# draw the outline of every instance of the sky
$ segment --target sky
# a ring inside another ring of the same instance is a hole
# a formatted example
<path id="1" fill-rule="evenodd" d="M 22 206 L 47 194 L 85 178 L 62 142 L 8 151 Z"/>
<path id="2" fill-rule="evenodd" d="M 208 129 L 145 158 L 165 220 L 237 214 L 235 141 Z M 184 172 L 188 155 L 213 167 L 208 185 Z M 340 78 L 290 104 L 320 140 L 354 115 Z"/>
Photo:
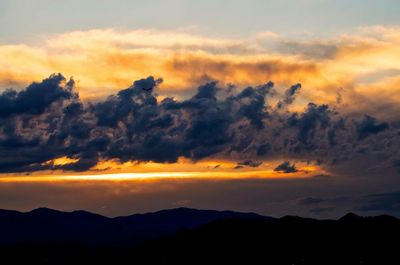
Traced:
<path id="1" fill-rule="evenodd" d="M 325 1 L 321 0 L 277 1 L 122 1 L 0 0 L 0 147 L 0 208 L 27 211 L 41 206 L 70 211 L 80 209 L 112 216 L 179 207 L 255 212 L 271 216 L 298 215 L 319 218 L 337 218 L 350 211 L 363 215 L 388 214 L 400 216 L 400 126 L 400 19 L 398 15 L 400 4 L 395 1 Z"/>
<path id="2" fill-rule="evenodd" d="M 245 36 L 254 32 L 267 31 L 274 31 L 286 34 L 294 34 L 298 35 L 307 34 L 324 35 L 357 27 L 362 27 L 376 25 L 397 25 L 400 20 L 398 13 L 400 9 L 398 2 L 394 0 L 384 0 L 380 1 L 368 0 L 338 1 L 320 0 L 251 0 L 247 1 L 233 0 L 206 0 L 202 1 L 180 0 L 131 1 L 125 0 L 86 0 L 82 1 L 76 0 L 65 1 L 59 0 L 2 0 L 0 4 L 0 35 L 3 40 L 16 42 L 36 37 L 43 34 L 56 33 L 97 28 L 118 28 L 131 29 L 154 28 L 166 30 L 193 27 L 205 32 L 214 36 Z"/>

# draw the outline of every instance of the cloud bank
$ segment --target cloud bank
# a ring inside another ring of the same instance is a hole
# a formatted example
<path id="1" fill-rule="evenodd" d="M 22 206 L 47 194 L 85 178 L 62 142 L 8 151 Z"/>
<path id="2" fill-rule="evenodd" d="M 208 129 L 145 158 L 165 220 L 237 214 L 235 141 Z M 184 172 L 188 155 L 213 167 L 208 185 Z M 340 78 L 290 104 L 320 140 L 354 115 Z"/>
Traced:
<path id="1" fill-rule="evenodd" d="M 127 161 L 173 163 L 184 157 L 194 162 L 206 159 L 219 159 L 237 162 L 239 166 L 257 167 L 264 161 L 276 159 L 289 160 L 299 160 L 324 166 L 334 173 L 337 167 L 346 173 L 363 172 L 367 169 L 363 163 L 373 160 L 375 170 L 392 174 L 398 170 L 400 138 L 398 124 L 386 121 L 367 115 L 352 115 L 325 104 L 310 103 L 301 111 L 292 111 L 291 106 L 303 88 L 299 83 L 289 87 L 281 97 L 277 92 L 272 82 L 242 88 L 221 86 L 215 81 L 205 83 L 197 88 L 197 92 L 191 98 L 180 100 L 168 96 L 161 100 L 155 95 L 162 81 L 151 76 L 136 81 L 129 87 L 101 101 L 83 102 L 75 90 L 74 79 L 67 80 L 60 74 L 55 74 L 39 83 L 33 83 L 21 91 L 9 89 L 0 94 L 0 172 L 31 172 L 45 170 L 86 171 L 97 165 L 100 161 L 115 160 L 123 163 Z M 290 173 L 298 170 L 289 161 L 275 168 L 279 172 Z M 54 159 L 66 157 L 71 161 L 64 163 L 55 163 Z M 351 163 L 350 172 L 344 165 Z"/>

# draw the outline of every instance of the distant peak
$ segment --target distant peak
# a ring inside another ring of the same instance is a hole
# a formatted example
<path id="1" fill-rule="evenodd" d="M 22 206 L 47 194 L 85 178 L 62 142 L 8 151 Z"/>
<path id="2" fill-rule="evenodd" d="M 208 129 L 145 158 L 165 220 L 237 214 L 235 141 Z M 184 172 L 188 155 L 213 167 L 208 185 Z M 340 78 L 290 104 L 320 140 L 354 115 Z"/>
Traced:
<path id="1" fill-rule="evenodd" d="M 203 210 L 191 208 L 183 207 L 177 207 L 179 208 L 174 208 L 166 209 L 154 212 L 146 213 L 148 214 L 152 214 L 169 213 L 190 213 L 205 212 L 209 210 Z"/>
<path id="2" fill-rule="evenodd" d="M 345 221 L 360 220 L 364 218 L 351 212 L 345 215 L 341 218 L 338 220 L 343 221 Z"/>
<path id="3" fill-rule="evenodd" d="M 42 207 L 35 209 L 27 213 L 60 213 L 61 211 L 56 210 L 45 207 Z"/>

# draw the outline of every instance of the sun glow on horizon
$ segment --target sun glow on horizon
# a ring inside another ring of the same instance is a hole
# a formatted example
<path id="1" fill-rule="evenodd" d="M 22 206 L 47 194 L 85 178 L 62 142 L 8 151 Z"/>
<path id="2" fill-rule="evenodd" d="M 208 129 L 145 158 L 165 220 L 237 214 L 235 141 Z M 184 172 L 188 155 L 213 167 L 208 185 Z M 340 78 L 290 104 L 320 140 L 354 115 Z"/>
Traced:
<path id="1" fill-rule="evenodd" d="M 319 174 L 327 174 L 320 167 L 313 165 L 300 165 L 296 172 L 288 173 L 283 173 L 274 171 L 270 164 L 263 165 L 258 168 L 245 167 L 245 168 L 232 167 L 235 163 L 220 161 L 214 161 L 194 163 L 187 163 L 183 162 L 172 164 L 165 164 L 152 162 L 136 164 L 136 166 L 131 162 L 120 164 L 120 168 L 108 169 L 102 172 L 97 171 L 105 165 L 115 165 L 115 161 L 106 161 L 101 165 L 96 167 L 96 169 L 88 172 L 71 174 L 60 171 L 40 172 L 27 175 L 9 174 L 0 177 L 0 183 L 15 182 L 58 182 L 63 181 L 67 182 L 72 181 L 145 181 L 169 179 L 182 180 L 207 180 L 252 179 L 280 179 L 309 178 Z M 62 162 L 71 161 L 65 158 Z"/>

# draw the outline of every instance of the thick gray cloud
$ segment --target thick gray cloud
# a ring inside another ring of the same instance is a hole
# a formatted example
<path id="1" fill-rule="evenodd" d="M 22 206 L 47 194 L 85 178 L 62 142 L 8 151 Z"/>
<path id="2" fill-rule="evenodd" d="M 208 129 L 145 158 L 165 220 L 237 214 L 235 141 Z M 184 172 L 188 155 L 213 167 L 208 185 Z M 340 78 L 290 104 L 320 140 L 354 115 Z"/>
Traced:
<path id="1" fill-rule="evenodd" d="M 293 165 L 288 161 L 286 161 L 282 163 L 275 168 L 274 171 L 284 173 L 291 173 L 298 172 L 298 171 L 293 163 Z"/>
<path id="2" fill-rule="evenodd" d="M 25 89 L 19 92 L 11 89 L 7 90 L 0 95 L 0 117 L 7 117 L 16 114 L 41 114 L 54 102 L 66 100 L 76 96 L 72 91 L 74 84 L 73 80 L 71 80 L 66 84 L 62 85 L 62 82 L 66 79 L 60 74 L 55 74 L 39 83 L 33 83 Z"/>
<path id="3" fill-rule="evenodd" d="M 171 163 L 177 161 L 179 157 L 185 157 L 194 161 L 210 157 L 224 158 L 237 161 L 239 166 L 256 166 L 264 160 L 272 159 L 316 161 L 332 168 L 346 161 L 361 161 L 367 158 L 378 157 L 377 162 L 391 162 L 386 167 L 394 168 L 399 158 L 399 135 L 396 126 L 365 115 L 360 118 L 342 114 L 329 106 L 311 103 L 301 112 L 291 112 L 289 106 L 293 103 L 301 85 L 294 85 L 286 91 L 283 98 L 270 100 L 277 95 L 272 82 L 252 87 L 247 87 L 237 92 L 219 87 L 217 82 L 210 82 L 200 86 L 193 97 L 180 101 L 168 97 L 159 102 L 153 92 L 163 80 L 150 77 L 135 81 L 131 87 L 124 89 L 102 101 L 90 103 L 81 101 L 75 92 L 73 79 L 68 81 L 60 74 L 53 75 L 39 83 L 34 83 L 22 91 L 8 90 L 0 94 L 0 172 L 25 172 L 49 169 L 84 171 L 96 165 L 100 159 L 116 159 L 120 161 L 150 161 Z M 63 156 L 74 158 L 79 162 L 64 165 L 56 165 L 44 162 Z M 295 167 L 288 163 L 286 168 L 278 171 L 294 171 Z"/>
<path id="4" fill-rule="evenodd" d="M 362 139 L 372 134 L 376 134 L 389 128 L 389 124 L 385 122 L 377 122 L 376 119 L 370 116 L 366 115 L 364 119 L 358 124 L 357 125 L 357 129 L 359 138 Z"/>

